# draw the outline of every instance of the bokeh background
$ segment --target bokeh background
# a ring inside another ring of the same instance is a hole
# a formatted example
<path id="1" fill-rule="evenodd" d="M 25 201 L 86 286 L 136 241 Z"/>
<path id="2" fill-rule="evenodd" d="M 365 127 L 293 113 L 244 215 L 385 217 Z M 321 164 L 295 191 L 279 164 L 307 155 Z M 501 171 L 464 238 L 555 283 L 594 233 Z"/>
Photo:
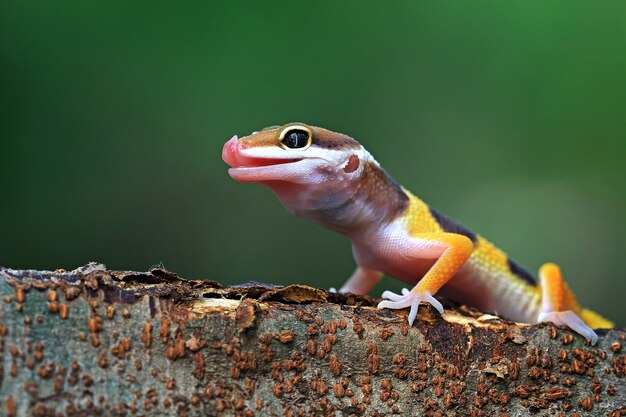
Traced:
<path id="1" fill-rule="evenodd" d="M 71 269 L 91 261 L 101 261 L 111 268 L 143 270 L 160 263 L 186 277 L 212 279 L 228 284 L 252 280 L 284 284 L 296 282 L 326 287 L 339 285 L 355 266 L 346 239 L 289 215 L 273 195 L 262 186 L 232 182 L 220 157 L 222 144 L 234 134 L 244 135 L 269 125 L 300 121 L 347 133 L 361 141 L 397 180 L 434 206 L 495 242 L 533 272 L 545 261 L 558 262 L 582 302 L 626 326 L 624 259 L 626 198 L 626 1 L 484 2 L 360 2 L 205 2 L 201 4 L 144 2 L 1 2 L 0 7 L 1 106 L 0 119 L 0 265 L 17 268 Z M 388 277 L 372 294 L 401 285 Z"/>

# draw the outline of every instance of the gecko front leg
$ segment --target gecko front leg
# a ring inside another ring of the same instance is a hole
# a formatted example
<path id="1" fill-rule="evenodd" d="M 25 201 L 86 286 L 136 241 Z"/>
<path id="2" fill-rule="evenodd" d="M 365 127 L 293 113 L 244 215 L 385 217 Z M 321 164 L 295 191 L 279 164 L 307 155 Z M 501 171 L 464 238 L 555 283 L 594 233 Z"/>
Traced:
<path id="1" fill-rule="evenodd" d="M 429 303 L 442 314 L 443 306 L 433 296 L 442 286 L 450 280 L 469 258 L 473 250 L 473 243 L 468 237 L 459 234 L 443 232 L 439 233 L 425 233 L 414 236 L 418 258 L 437 259 L 431 268 L 411 291 L 403 291 L 402 295 L 387 291 L 382 294 L 382 298 L 389 298 L 378 304 L 378 308 L 400 309 L 410 307 L 408 321 L 411 326 L 417 314 L 420 303 Z"/>

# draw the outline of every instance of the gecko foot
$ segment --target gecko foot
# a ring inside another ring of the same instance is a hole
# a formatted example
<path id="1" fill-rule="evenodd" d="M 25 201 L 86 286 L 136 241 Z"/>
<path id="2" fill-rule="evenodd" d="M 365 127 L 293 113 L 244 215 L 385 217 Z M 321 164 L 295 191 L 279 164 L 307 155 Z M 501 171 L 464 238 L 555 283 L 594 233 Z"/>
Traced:
<path id="1" fill-rule="evenodd" d="M 421 303 L 428 303 L 438 310 L 440 314 L 443 314 L 444 310 L 440 302 L 434 298 L 430 293 L 414 293 L 405 288 L 406 289 L 402 289 L 402 295 L 397 294 L 390 291 L 383 292 L 382 297 L 389 299 L 380 302 L 377 307 L 379 308 L 402 309 L 410 306 L 410 310 L 408 318 L 408 323 L 412 326 L 417 314 L 419 305 Z"/>
<path id="2" fill-rule="evenodd" d="M 540 313 L 538 319 L 539 322 L 550 322 L 558 326 L 564 326 L 569 328 L 582 336 L 593 345 L 597 344 L 598 336 L 575 312 L 568 310 L 566 311 L 554 311 L 545 313 L 545 312 Z"/>

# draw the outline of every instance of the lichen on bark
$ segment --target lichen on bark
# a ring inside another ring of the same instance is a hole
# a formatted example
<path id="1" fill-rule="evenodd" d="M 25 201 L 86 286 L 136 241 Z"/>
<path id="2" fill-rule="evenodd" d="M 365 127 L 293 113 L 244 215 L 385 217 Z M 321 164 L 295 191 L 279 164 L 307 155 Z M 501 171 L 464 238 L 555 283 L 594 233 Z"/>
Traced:
<path id="1" fill-rule="evenodd" d="M 254 283 L 226 288 L 215 282 L 183 280 L 173 273 L 157 268 L 145 273 L 110 271 L 100 264 L 90 264 L 74 271 L 22 271 L 0 268 L 0 415 L 13 416 L 333 416 L 366 415 L 497 416 L 554 415 L 573 416 L 626 415 L 626 333 L 622 330 L 600 331 L 599 345 L 591 347 L 574 333 L 548 325 L 519 325 L 448 302 L 443 317 L 428 307 L 421 307 L 415 326 L 407 326 L 405 311 L 376 310 L 374 301 L 367 297 L 336 294 L 301 285 L 282 287 Z"/>

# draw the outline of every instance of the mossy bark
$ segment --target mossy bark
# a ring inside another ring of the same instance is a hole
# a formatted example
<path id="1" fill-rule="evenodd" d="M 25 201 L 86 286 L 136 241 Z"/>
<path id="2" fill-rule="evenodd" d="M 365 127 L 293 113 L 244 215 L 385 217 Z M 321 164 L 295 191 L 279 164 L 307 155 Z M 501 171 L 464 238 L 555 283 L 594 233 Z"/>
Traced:
<path id="1" fill-rule="evenodd" d="M 11 416 L 282 416 L 407 415 L 505 416 L 546 415 L 613 416 L 626 415 L 626 333 L 622 330 L 600 331 L 598 346 L 590 347 L 572 332 L 547 325 L 519 325 L 448 303 L 444 317 L 423 306 L 414 327 L 407 326 L 405 311 L 377 310 L 370 298 L 335 294 L 301 285 L 282 287 L 254 284 L 224 288 L 216 282 L 183 280 L 172 273 L 158 268 L 145 273 L 108 271 L 103 265 L 91 264 L 71 272 L 47 272 L 0 269 L 0 415 Z"/>

